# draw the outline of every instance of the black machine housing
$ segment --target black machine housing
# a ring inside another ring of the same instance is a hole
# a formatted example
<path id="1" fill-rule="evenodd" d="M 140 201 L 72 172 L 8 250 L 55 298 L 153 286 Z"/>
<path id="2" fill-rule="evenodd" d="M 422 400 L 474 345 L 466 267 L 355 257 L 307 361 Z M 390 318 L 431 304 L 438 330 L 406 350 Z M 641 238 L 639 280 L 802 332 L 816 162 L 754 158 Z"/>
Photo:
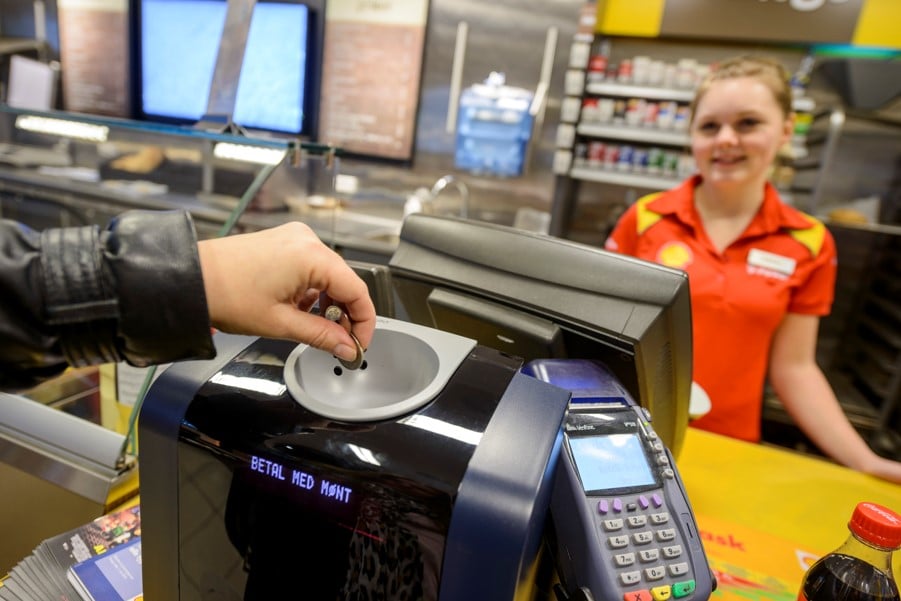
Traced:
<path id="1" fill-rule="evenodd" d="M 332 419 L 310 411 L 293 399 L 286 384 L 286 362 L 297 345 L 287 342 L 217 334 L 217 359 L 173 365 L 158 378 L 143 406 L 140 423 L 144 580 L 147 599 L 184 600 L 225 600 L 410 598 L 425 599 L 515 599 L 533 586 L 569 393 L 520 373 L 520 360 L 474 344 L 441 391 L 421 408 L 385 420 L 356 422 Z M 336 372 L 322 377 L 339 379 L 348 375 Z"/>

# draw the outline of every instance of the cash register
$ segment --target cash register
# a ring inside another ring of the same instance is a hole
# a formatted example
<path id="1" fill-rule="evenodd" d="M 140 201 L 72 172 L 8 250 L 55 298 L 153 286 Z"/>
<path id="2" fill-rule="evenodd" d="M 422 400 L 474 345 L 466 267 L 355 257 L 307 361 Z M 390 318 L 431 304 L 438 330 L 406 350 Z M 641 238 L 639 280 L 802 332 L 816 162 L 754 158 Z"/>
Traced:
<path id="1" fill-rule="evenodd" d="M 683 274 L 573 243 L 489 224 L 415 215 L 405 221 L 399 247 L 387 269 L 398 314 L 379 317 L 372 342 L 359 369 L 350 369 L 328 353 L 286 341 L 217 334 L 215 360 L 174 364 L 162 373 L 148 392 L 139 421 L 145 595 L 149 600 L 392 599 L 461 600 L 486 599 L 708 599 L 714 583 L 672 458 L 685 427 L 690 379 L 690 331 L 686 334 L 687 284 Z"/>

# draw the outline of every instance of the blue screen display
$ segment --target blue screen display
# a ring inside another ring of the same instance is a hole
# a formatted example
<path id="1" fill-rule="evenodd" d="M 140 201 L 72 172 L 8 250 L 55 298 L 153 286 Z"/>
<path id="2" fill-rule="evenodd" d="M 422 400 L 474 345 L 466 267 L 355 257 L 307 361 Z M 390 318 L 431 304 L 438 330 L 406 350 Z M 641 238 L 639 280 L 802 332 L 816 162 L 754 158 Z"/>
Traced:
<path id="1" fill-rule="evenodd" d="M 629 433 L 600 436 L 570 437 L 569 442 L 585 492 L 600 491 L 613 489 L 650 486 L 655 484 L 655 479 L 648 462 L 638 435 Z"/>
<path id="2" fill-rule="evenodd" d="M 224 0 L 142 0 L 141 11 L 141 111 L 145 116 L 194 121 L 200 120 L 206 112 L 220 41 L 226 18 L 227 4 Z M 303 4 L 261 2 L 254 7 L 231 121 L 246 128 L 293 133 L 302 133 L 310 10 Z"/>

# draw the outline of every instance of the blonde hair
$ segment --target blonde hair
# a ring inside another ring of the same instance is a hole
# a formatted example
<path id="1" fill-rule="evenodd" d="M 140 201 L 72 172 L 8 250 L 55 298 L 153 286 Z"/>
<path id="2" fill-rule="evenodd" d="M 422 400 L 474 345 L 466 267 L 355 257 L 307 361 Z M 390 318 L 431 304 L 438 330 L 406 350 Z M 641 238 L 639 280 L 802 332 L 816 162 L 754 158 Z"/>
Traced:
<path id="1" fill-rule="evenodd" d="M 792 114 L 792 96 L 789 73 L 782 63 L 775 59 L 761 56 L 747 56 L 731 57 L 715 65 L 700 84 L 690 105 L 692 120 L 696 111 L 697 105 L 714 82 L 743 77 L 752 77 L 757 78 L 769 88 L 786 118 Z"/>

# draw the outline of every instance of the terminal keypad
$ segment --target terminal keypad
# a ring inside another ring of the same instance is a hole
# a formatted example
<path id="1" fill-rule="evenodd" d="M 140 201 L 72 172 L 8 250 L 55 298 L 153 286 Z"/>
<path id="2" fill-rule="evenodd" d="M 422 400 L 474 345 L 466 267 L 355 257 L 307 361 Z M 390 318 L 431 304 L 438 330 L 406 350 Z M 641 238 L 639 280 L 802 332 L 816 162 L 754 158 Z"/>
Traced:
<path id="1" fill-rule="evenodd" d="M 694 582 L 684 549 L 677 539 L 677 531 L 661 494 L 648 494 L 599 499 L 597 503 L 597 526 L 601 537 L 616 569 L 618 582 L 622 589 L 624 601 L 662 601 L 689 597 L 694 590 Z"/>

